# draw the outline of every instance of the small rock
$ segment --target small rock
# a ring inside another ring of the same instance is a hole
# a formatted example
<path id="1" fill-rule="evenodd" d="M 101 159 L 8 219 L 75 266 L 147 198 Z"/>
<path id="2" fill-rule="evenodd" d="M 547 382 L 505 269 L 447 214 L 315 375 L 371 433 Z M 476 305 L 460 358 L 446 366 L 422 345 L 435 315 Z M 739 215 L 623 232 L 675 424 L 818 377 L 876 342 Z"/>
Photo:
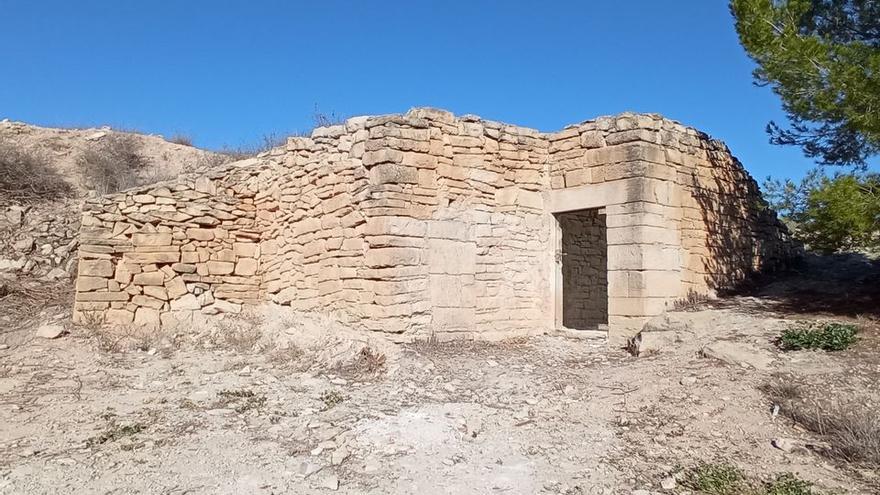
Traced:
<path id="1" fill-rule="evenodd" d="M 0 350 L 5 350 L 9 349 L 9 345 L 7 344 L 0 344 Z"/>
<path id="2" fill-rule="evenodd" d="M 16 251 L 25 253 L 30 252 L 33 248 L 35 241 L 34 237 L 30 236 L 27 236 L 13 243 L 13 249 Z"/>
<path id="3" fill-rule="evenodd" d="M 680 379 L 680 384 L 684 386 L 688 386 L 693 385 L 697 382 L 697 378 L 692 376 L 688 376 Z"/>
<path id="4" fill-rule="evenodd" d="M 42 278 L 49 281 L 62 279 L 68 276 L 68 272 L 62 269 L 58 268 L 53 268 Z"/>
<path id="5" fill-rule="evenodd" d="M 443 385 L 444 390 L 445 390 L 450 393 L 451 393 L 455 392 L 455 388 L 451 383 L 447 383 Z"/>
<path id="6" fill-rule="evenodd" d="M 348 458 L 350 454 L 347 448 L 341 447 L 334 451 L 331 455 L 331 464 L 336 465 L 340 465 Z"/>
<path id="7" fill-rule="evenodd" d="M 321 479 L 319 484 L 321 488 L 332 490 L 338 490 L 339 486 L 339 481 L 338 477 L 334 474 L 330 474 L 325 476 Z"/>
<path id="8" fill-rule="evenodd" d="M 298 472 L 301 477 L 308 477 L 322 469 L 322 466 L 312 461 L 306 460 L 300 464 Z"/>
<path id="9" fill-rule="evenodd" d="M 672 346 L 679 340 L 678 333 L 674 331 L 665 331 L 655 330 L 653 331 L 643 331 L 628 341 L 627 348 L 631 354 L 639 357 L 658 353 L 663 349 Z"/>
<path id="10" fill-rule="evenodd" d="M 665 490 L 673 490 L 676 486 L 677 483 L 675 478 L 671 476 L 669 476 L 660 481 L 661 487 Z"/>
<path id="11" fill-rule="evenodd" d="M 213 416 L 226 416 L 235 413 L 234 409 L 220 408 L 212 409 L 206 411 L 207 414 Z"/>
<path id="12" fill-rule="evenodd" d="M 7 220 L 13 225 L 20 225 L 23 220 L 23 209 L 19 207 L 12 207 L 7 210 L 6 215 Z"/>
<path id="13" fill-rule="evenodd" d="M 792 452 L 796 447 L 796 442 L 793 440 L 785 438 L 775 438 L 771 440 L 771 444 L 776 448 L 785 452 L 788 453 Z"/>
<path id="14" fill-rule="evenodd" d="M 57 325 L 47 324 L 39 327 L 36 332 L 36 336 L 41 338 L 48 339 L 55 339 L 63 335 L 65 331 L 63 325 Z"/>
<path id="15" fill-rule="evenodd" d="M 734 365 L 750 367 L 758 370 L 765 371 L 771 369 L 775 357 L 770 352 L 749 344 L 743 344 L 727 341 L 719 341 L 702 348 L 701 353 L 704 357 L 718 360 L 730 365 Z"/>

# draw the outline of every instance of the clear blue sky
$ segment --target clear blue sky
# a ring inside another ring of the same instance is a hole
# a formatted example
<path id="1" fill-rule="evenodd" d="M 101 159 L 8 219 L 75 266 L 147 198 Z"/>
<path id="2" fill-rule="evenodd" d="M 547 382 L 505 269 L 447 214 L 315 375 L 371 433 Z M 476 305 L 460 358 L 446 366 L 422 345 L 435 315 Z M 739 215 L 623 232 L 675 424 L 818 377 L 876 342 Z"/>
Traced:
<path id="1" fill-rule="evenodd" d="M 768 174 L 798 176 L 813 165 L 798 149 L 770 146 L 763 128 L 770 119 L 785 121 L 778 100 L 769 89 L 752 85 L 752 64 L 737 41 L 726 0 L 658 0 L 541 2 L 527 1 L 369 1 L 79 0 L 0 0 L 0 117 L 49 126 L 111 125 L 167 135 L 179 132 L 192 136 L 198 146 L 213 148 L 256 143 L 263 134 L 309 129 L 314 109 L 345 116 L 402 112 L 414 106 L 433 106 L 550 131 L 593 117 L 629 110 L 660 113 L 724 140 L 759 181 Z"/>

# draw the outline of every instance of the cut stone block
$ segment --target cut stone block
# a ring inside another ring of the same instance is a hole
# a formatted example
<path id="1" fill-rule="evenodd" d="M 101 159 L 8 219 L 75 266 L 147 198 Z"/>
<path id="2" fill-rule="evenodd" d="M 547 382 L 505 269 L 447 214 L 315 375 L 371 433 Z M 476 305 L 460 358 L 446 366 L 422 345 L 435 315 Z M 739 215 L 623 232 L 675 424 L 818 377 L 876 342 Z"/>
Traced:
<path id="1" fill-rule="evenodd" d="M 99 277 L 109 278 L 114 276 L 114 268 L 112 262 L 108 260 L 80 260 L 78 268 L 78 276 Z"/>
<path id="2" fill-rule="evenodd" d="M 140 273 L 133 276 L 132 284 L 144 286 L 161 286 L 164 284 L 165 276 L 164 272 L 160 271 L 156 271 L 152 272 Z"/>
<path id="3" fill-rule="evenodd" d="M 235 267 L 235 263 L 231 262 L 223 261 L 208 261 L 206 265 L 209 275 L 225 275 L 233 273 Z"/>

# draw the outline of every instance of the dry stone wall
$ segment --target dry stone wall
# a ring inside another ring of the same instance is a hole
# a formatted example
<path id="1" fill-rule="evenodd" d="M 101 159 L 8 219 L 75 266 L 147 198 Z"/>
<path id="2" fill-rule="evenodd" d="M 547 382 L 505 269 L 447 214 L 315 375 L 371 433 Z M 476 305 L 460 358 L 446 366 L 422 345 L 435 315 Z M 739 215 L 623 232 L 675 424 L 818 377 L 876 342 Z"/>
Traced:
<path id="1" fill-rule="evenodd" d="M 331 313 L 353 327 L 384 332 L 402 340 L 434 334 L 488 338 L 533 333 L 561 326 L 564 286 L 558 262 L 563 237 L 555 214 L 590 208 L 604 208 L 608 260 L 590 264 L 592 274 L 606 264 L 607 296 L 583 312 L 597 319 L 604 306 L 612 335 L 627 335 L 689 291 L 707 292 L 737 282 L 752 270 L 785 261 L 793 248 L 772 213 L 760 210 L 755 184 L 721 144 L 676 123 L 649 114 L 599 118 L 552 134 L 422 107 L 401 115 L 353 118 L 340 125 L 315 129 L 310 137 L 291 138 L 287 146 L 219 170 L 89 201 L 83 214 L 76 302 L 76 318 L 122 324 L 157 325 L 192 324 L 207 314 L 239 311 L 242 304 L 272 301 L 301 309 Z"/>

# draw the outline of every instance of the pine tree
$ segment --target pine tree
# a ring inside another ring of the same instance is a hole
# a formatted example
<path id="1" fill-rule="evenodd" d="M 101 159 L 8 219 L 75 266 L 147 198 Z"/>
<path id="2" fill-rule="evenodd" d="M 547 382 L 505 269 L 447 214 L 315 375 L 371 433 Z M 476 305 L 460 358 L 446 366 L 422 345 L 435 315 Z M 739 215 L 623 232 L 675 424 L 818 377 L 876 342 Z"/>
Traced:
<path id="1" fill-rule="evenodd" d="M 784 128 L 772 121 L 767 128 L 772 143 L 801 146 L 806 155 L 824 164 L 864 166 L 869 157 L 880 152 L 880 0 L 732 0 L 730 6 L 742 45 L 759 67 L 753 72 L 757 84 L 770 86 L 779 97 L 791 123 L 791 128 Z"/>

